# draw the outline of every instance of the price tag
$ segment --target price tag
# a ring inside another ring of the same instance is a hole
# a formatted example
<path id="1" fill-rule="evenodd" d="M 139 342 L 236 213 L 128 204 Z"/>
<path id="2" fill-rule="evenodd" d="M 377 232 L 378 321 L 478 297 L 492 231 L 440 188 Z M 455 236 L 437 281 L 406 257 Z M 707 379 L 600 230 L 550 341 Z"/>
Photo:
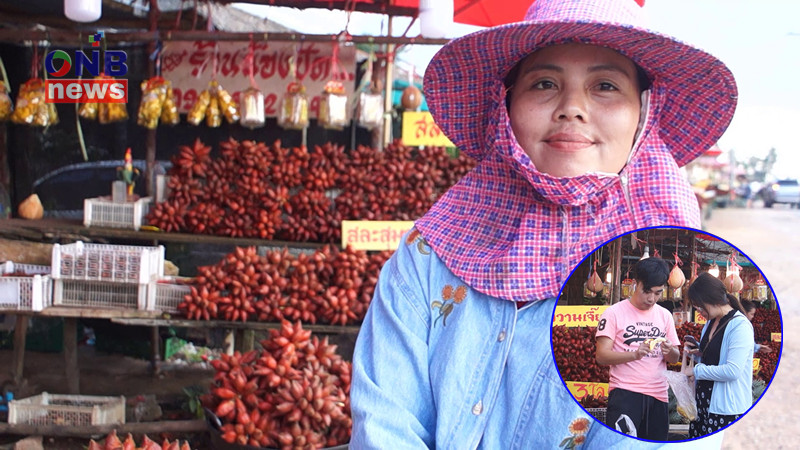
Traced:
<path id="1" fill-rule="evenodd" d="M 413 227 L 413 221 L 352 221 L 344 220 L 342 223 L 342 247 L 349 245 L 354 249 L 359 250 L 394 250 L 399 246 L 401 238 Z"/>
<path id="2" fill-rule="evenodd" d="M 753 374 L 759 373 L 758 372 L 760 368 L 760 359 L 758 358 L 754 358 L 753 361 Z"/>
<path id="3" fill-rule="evenodd" d="M 608 383 L 588 382 L 584 382 L 566 381 L 567 388 L 578 401 L 591 394 L 595 398 L 602 396 L 608 397 L 609 386 Z"/>
<path id="4" fill-rule="evenodd" d="M 699 313 L 700 312 L 695 311 L 694 316 L 694 322 L 698 324 L 704 324 L 707 322 L 706 318 Z"/>
<path id="5" fill-rule="evenodd" d="M 607 305 L 597 306 L 588 305 L 586 306 L 557 306 L 555 312 L 553 322 L 553 326 L 563 325 L 568 327 L 597 326 L 599 320 L 601 315 L 608 307 Z"/>
<path id="6" fill-rule="evenodd" d="M 782 342 L 782 333 L 771 333 L 771 340 L 774 342 Z"/>

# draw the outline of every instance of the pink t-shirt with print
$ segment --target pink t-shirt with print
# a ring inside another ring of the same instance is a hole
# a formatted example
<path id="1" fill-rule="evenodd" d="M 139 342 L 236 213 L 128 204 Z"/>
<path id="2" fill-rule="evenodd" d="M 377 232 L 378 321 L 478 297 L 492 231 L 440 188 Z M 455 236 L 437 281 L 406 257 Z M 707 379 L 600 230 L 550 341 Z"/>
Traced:
<path id="1" fill-rule="evenodd" d="M 624 300 L 611 306 L 603 313 L 597 326 L 596 337 L 604 336 L 612 339 L 613 345 L 612 350 L 616 352 L 634 352 L 645 339 L 663 337 L 674 345 L 678 345 L 679 341 L 671 313 L 666 309 L 658 305 L 646 311 L 640 310 L 631 304 L 629 300 Z M 642 359 L 610 366 L 609 391 L 619 388 L 648 395 L 664 402 L 668 402 L 668 383 L 663 373 L 666 368 L 666 363 L 659 345 Z"/>

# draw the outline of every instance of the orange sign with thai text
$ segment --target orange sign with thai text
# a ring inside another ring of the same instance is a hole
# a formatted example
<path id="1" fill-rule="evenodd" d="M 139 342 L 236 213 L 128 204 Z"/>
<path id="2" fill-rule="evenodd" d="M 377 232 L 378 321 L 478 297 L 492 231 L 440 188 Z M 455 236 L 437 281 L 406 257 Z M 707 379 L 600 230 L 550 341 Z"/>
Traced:
<path id="1" fill-rule="evenodd" d="M 607 305 L 589 305 L 585 306 L 557 306 L 555 312 L 553 322 L 553 326 L 561 325 L 571 327 L 592 326 L 596 327 L 601 315 L 608 307 Z"/>
<path id="2" fill-rule="evenodd" d="M 602 396 L 608 397 L 609 387 L 609 383 L 586 382 L 566 381 L 567 388 L 578 401 L 591 394 L 595 398 Z"/>

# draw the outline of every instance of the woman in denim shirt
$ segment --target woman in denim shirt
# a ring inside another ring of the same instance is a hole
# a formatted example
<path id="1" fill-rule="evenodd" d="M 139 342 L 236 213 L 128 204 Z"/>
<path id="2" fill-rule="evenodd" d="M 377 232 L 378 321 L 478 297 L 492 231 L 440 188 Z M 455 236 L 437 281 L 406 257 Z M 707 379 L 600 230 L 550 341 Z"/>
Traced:
<path id="1" fill-rule="evenodd" d="M 737 298 L 727 293 L 722 281 L 707 273 L 702 273 L 689 287 L 688 296 L 694 307 L 708 319 L 702 331 L 698 352 L 702 354 L 691 375 L 696 379 L 696 398 L 698 413 L 698 418 L 690 424 L 690 437 L 702 436 L 714 432 L 727 426 L 736 420 L 752 406 L 752 378 L 754 331 Z"/>
<path id="2" fill-rule="evenodd" d="M 461 151 L 480 161 L 421 218 L 383 269 L 355 347 L 351 396 L 353 423 L 352 448 L 653 448 L 658 446 L 626 437 L 592 420 L 564 388 L 551 355 L 550 334 L 555 298 L 572 268 L 594 248 L 617 235 L 649 225 L 699 226 L 698 202 L 679 168 L 713 145 L 731 121 L 737 100 L 733 76 L 722 62 L 703 51 L 644 28 L 642 7 L 634 0 L 536 0 L 522 22 L 488 29 L 451 41 L 434 58 L 426 71 L 424 89 L 434 120 Z"/>

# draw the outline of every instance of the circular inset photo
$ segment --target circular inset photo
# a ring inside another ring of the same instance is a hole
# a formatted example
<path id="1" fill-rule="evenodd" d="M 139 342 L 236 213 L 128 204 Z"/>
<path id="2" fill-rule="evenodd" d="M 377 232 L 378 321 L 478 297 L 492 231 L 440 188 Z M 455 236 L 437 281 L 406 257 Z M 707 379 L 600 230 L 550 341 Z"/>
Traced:
<path id="1" fill-rule="evenodd" d="M 554 359 L 565 386 L 582 408 L 612 430 L 642 440 L 663 442 L 692 440 L 713 434 L 734 423 L 751 409 L 764 393 L 774 376 L 781 354 L 782 319 L 778 303 L 766 277 L 756 265 L 731 242 L 699 230 L 682 228 L 648 228 L 621 235 L 592 251 L 573 271 L 561 290 L 554 313 L 551 336 Z"/>

